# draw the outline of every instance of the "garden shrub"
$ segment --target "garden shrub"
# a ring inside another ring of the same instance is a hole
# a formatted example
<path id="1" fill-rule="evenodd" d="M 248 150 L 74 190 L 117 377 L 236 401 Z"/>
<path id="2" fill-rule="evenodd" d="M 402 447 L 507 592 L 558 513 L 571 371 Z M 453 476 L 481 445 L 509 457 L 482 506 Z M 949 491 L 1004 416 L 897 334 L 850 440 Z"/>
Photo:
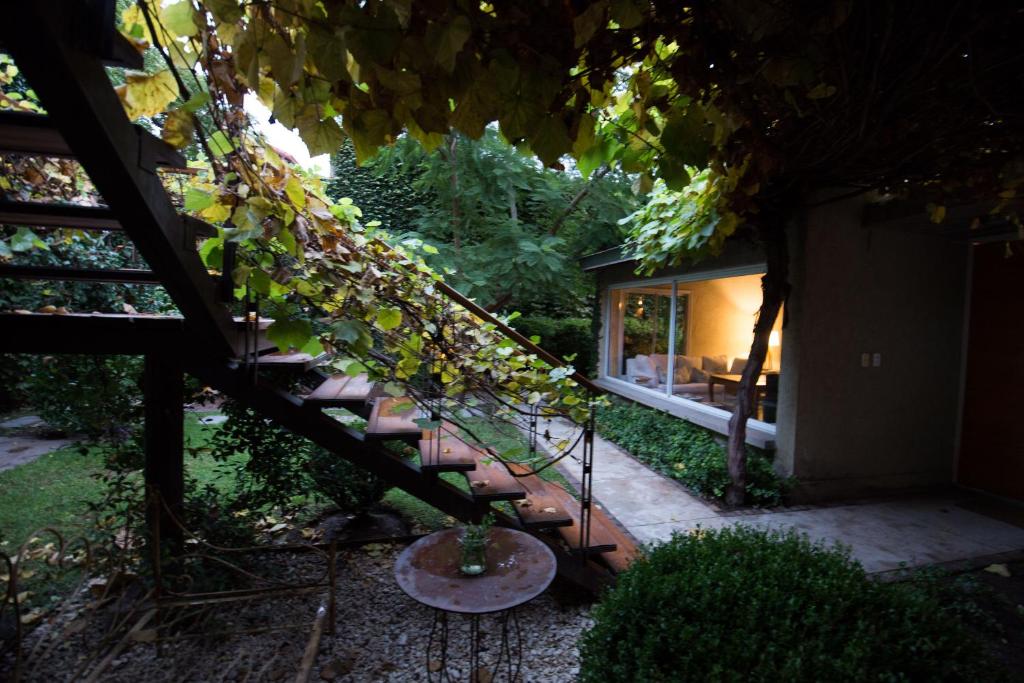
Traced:
<path id="1" fill-rule="evenodd" d="M 682 419 L 623 400 L 613 399 L 610 406 L 599 408 L 597 416 L 597 429 L 601 436 L 617 444 L 638 459 L 663 474 L 677 480 L 698 494 L 711 498 L 722 498 L 730 481 L 727 468 L 726 447 L 715 433 Z M 747 446 L 747 499 L 750 503 L 764 505 L 779 505 L 787 483 L 773 471 L 771 458 L 762 450 Z"/>
<path id="2" fill-rule="evenodd" d="M 648 556 L 635 562 L 594 610 L 594 626 L 581 638 L 582 682 L 655 681 L 923 681 L 990 680 L 999 672 L 989 665 L 974 634 L 930 582 L 883 583 L 871 580 L 845 550 L 817 545 L 796 534 L 735 527 L 674 536 L 670 542 L 648 549 Z"/>
<path id="3" fill-rule="evenodd" d="M 311 475 L 317 492 L 331 500 L 343 511 L 352 512 L 362 511 L 381 500 L 389 488 L 384 480 L 372 473 L 357 467 L 340 456 L 322 449 L 315 449 L 310 460 Z"/>
<path id="4" fill-rule="evenodd" d="M 264 509 L 270 507 L 292 508 L 296 497 L 311 494 L 321 495 L 331 500 L 341 508 L 351 512 L 363 509 L 382 499 L 388 488 L 381 479 L 353 465 L 341 457 L 322 449 L 307 439 L 280 427 L 233 400 L 226 400 L 221 411 L 228 417 L 210 441 L 211 455 L 218 460 L 232 463 L 236 480 L 236 498 L 231 505 L 233 509 Z M 248 455 L 243 459 L 234 458 L 238 454 Z"/>
<path id="5" fill-rule="evenodd" d="M 127 432 L 140 422 L 142 415 L 142 395 L 139 383 L 142 371 L 143 359 L 138 356 L 57 355 L 53 356 L 20 356 L 14 357 L 23 361 L 24 373 L 21 378 L 20 387 L 24 399 L 50 427 L 83 436 L 90 440 L 102 439 L 120 441 L 127 437 Z"/>
<path id="6" fill-rule="evenodd" d="M 512 326 L 519 332 L 528 337 L 540 337 L 539 345 L 560 359 L 574 355 L 572 365 L 580 372 L 586 375 L 594 374 L 597 366 L 597 340 L 592 328 L 592 320 L 585 318 L 555 318 L 540 316 L 522 316 L 512 321 Z"/>

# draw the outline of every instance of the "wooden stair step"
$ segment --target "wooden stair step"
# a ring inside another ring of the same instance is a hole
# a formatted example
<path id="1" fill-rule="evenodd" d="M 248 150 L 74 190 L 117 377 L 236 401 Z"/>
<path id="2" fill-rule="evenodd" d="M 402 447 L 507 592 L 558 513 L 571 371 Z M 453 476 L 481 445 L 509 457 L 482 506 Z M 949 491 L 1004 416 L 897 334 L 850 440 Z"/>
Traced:
<path id="1" fill-rule="evenodd" d="M 329 358 L 328 354 L 324 353 L 317 356 L 302 352 L 280 352 L 270 353 L 259 356 L 258 360 L 259 364 L 284 369 L 300 371 L 307 371 L 323 363 Z"/>
<path id="2" fill-rule="evenodd" d="M 162 284 L 159 276 L 151 270 L 143 269 L 110 269 L 76 268 L 57 266 L 40 266 L 0 264 L 0 278 L 31 280 L 77 281 L 153 285 Z"/>
<path id="3" fill-rule="evenodd" d="M 394 439 L 418 442 L 423 436 L 423 429 L 414 421 L 423 417 L 423 413 L 413 400 L 405 397 L 381 397 L 375 401 L 367 422 L 366 433 L 367 438 L 382 439 Z"/>
<path id="4" fill-rule="evenodd" d="M 464 472 L 474 470 L 476 466 L 477 450 L 459 438 L 451 435 L 444 435 L 440 440 L 433 438 L 419 440 L 419 451 L 421 456 L 420 467 L 423 472 Z"/>
<path id="5" fill-rule="evenodd" d="M 87 230 L 123 231 L 123 226 L 109 207 L 72 204 L 67 202 L 13 201 L 0 199 L 0 224 L 9 225 L 28 225 L 40 227 L 69 228 Z M 187 215 L 180 215 L 181 229 L 185 240 L 193 242 L 199 238 L 213 237 L 217 235 L 217 229 L 209 223 Z"/>
<path id="6" fill-rule="evenodd" d="M 109 207 L 70 204 L 65 202 L 48 202 L 36 201 L 24 202 L 5 200 L 0 200 L 0 224 L 11 225 L 26 225 L 48 227 L 62 227 L 97 230 L 119 231 L 123 228 Z"/>
<path id="7" fill-rule="evenodd" d="M 559 487 L 555 483 L 547 482 L 537 475 L 517 476 L 517 480 L 526 491 L 527 495 L 525 499 L 513 502 L 513 507 L 523 526 L 528 529 L 543 529 L 570 526 L 574 523 L 572 515 L 563 507 L 560 500 L 549 491 L 550 487 Z M 511 462 L 509 466 L 515 474 L 522 474 L 530 470 L 525 466 Z"/>
<path id="8" fill-rule="evenodd" d="M 580 536 L 580 502 L 560 486 L 554 485 L 549 487 L 548 492 L 573 519 L 573 525 L 560 527 L 557 530 L 563 540 L 573 551 L 578 553 L 581 549 Z M 608 531 L 606 527 L 610 522 L 597 508 L 592 506 L 590 533 L 590 542 L 587 549 L 592 553 L 601 553 L 603 558 L 605 554 L 614 553 L 618 550 L 617 535 Z"/>
<path id="9" fill-rule="evenodd" d="M 311 392 L 303 397 L 304 403 L 317 407 L 347 407 L 363 403 L 371 397 L 375 382 L 370 381 L 367 374 L 363 373 L 353 377 L 345 374 L 336 374 L 327 378 Z"/>
<path id="10" fill-rule="evenodd" d="M 487 452 L 470 446 L 473 453 L 476 465 L 475 469 L 463 473 L 469 482 L 472 496 L 475 500 L 486 501 L 513 501 L 525 499 L 528 494 L 521 483 L 508 471 L 504 465 Z"/>
<path id="11" fill-rule="evenodd" d="M 75 156 L 62 134 L 49 117 L 45 115 L 23 112 L 0 111 L 0 152 L 31 155 L 59 157 L 71 157 Z M 133 126 L 140 141 L 140 166 L 161 166 L 175 168 L 187 168 L 187 161 L 176 149 L 139 126 Z"/>

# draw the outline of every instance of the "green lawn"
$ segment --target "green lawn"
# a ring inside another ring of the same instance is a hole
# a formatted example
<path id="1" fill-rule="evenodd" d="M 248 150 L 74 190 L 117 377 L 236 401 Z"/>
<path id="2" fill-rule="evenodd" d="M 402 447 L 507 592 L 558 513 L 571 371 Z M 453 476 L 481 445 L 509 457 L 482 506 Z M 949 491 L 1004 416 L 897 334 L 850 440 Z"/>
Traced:
<path id="1" fill-rule="evenodd" d="M 2 548 L 10 549 L 38 528 L 50 526 L 71 534 L 85 530 L 91 522 L 87 513 L 87 503 L 98 501 L 102 493 L 102 485 L 95 477 L 103 472 L 103 461 L 95 448 L 82 453 L 77 447 L 67 447 L 41 457 L 35 461 L 0 474 L 0 543 L 7 542 Z M 185 425 L 185 441 L 189 454 L 186 458 L 186 473 L 201 486 L 211 484 L 227 494 L 234 486 L 233 467 L 245 461 L 241 454 L 225 462 L 214 461 L 208 454 L 207 444 L 219 426 L 201 424 L 199 418 L 216 413 L 187 413 Z M 397 489 L 391 489 L 383 501 L 425 528 L 437 529 L 452 522 L 446 514 Z M 502 451 L 524 444 L 522 435 L 508 427 L 497 427 L 482 418 L 471 418 L 466 423 L 484 442 Z M 542 477 L 572 489 L 556 468 L 548 468 L 541 473 Z M 447 482 L 468 491 L 466 480 L 461 475 L 451 473 L 442 475 Z"/>

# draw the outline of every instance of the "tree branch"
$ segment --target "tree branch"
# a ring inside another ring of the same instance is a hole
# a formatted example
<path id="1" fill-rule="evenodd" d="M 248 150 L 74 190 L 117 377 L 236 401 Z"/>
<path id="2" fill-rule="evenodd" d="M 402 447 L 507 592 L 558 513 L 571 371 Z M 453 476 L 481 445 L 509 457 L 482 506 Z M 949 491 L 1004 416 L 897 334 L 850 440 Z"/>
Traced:
<path id="1" fill-rule="evenodd" d="M 558 231 L 566 219 L 577 207 L 582 200 L 590 191 L 595 183 L 606 175 L 611 170 L 610 166 L 604 165 L 597 173 L 593 174 L 587 184 L 582 187 L 564 210 L 557 217 L 549 229 L 548 233 L 552 236 L 556 235 Z"/>

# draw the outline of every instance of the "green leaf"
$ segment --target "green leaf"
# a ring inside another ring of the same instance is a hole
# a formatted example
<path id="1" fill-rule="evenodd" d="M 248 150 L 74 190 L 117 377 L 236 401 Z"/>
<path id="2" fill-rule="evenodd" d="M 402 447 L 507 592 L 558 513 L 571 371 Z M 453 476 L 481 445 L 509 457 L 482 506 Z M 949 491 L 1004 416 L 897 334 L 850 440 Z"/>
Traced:
<path id="1" fill-rule="evenodd" d="M 611 17 L 622 29 L 631 29 L 637 27 L 643 22 L 644 18 L 643 14 L 632 0 L 611 0 Z"/>
<path id="2" fill-rule="evenodd" d="M 304 109 L 302 113 L 297 117 L 295 123 L 299 130 L 300 136 L 306 145 L 311 156 L 336 152 L 343 142 L 345 137 L 343 132 L 336 122 L 331 118 L 321 120 L 316 106 L 311 106 Z"/>
<path id="3" fill-rule="evenodd" d="M 8 258 L 12 257 L 13 253 L 9 245 L 6 240 L 0 239 L 0 258 Z"/>
<path id="4" fill-rule="evenodd" d="M 223 131 L 218 130 L 208 137 L 208 143 L 211 150 L 215 157 L 221 157 L 233 151 L 235 147 L 231 141 Z"/>
<path id="5" fill-rule="evenodd" d="M 572 144 L 565 125 L 561 118 L 553 115 L 546 116 L 529 139 L 530 147 L 545 165 L 552 165 L 564 154 L 571 150 Z"/>
<path id="6" fill-rule="evenodd" d="M 449 73 L 454 72 L 456 57 L 461 50 L 472 33 L 472 29 L 469 19 L 464 15 L 460 14 L 447 24 L 435 24 L 429 27 L 426 34 L 427 43 L 433 45 L 435 60 L 439 66 Z"/>
<path id="7" fill-rule="evenodd" d="M 307 53 L 318 71 L 330 81 L 351 80 L 346 65 L 347 58 L 346 43 L 341 29 L 329 29 L 317 23 L 310 23 L 307 39 Z"/>
<path id="8" fill-rule="evenodd" d="M 190 0 L 183 0 L 161 7 L 160 13 L 163 24 L 172 33 L 179 37 L 189 37 L 194 35 L 199 31 L 194 19 L 194 10 Z"/>
<path id="9" fill-rule="evenodd" d="M 197 92 L 190 97 L 186 102 L 181 105 L 181 108 L 190 113 L 194 113 L 196 112 L 210 102 L 211 97 L 208 91 L 203 90 Z"/>
<path id="10" fill-rule="evenodd" d="M 679 191 L 686 187 L 690 182 L 690 176 L 684 165 L 670 158 L 662 157 L 658 163 L 658 174 L 665 182 L 667 189 L 674 191 Z"/>
<path id="11" fill-rule="evenodd" d="M 285 319 L 274 320 L 267 330 L 267 338 L 283 351 L 293 348 L 301 348 L 306 345 L 312 335 L 312 326 L 308 320 Z"/>
<path id="12" fill-rule="evenodd" d="M 10 250 L 14 252 L 23 252 L 31 250 L 33 248 L 39 248 L 45 250 L 49 250 L 48 245 L 44 242 L 31 230 L 21 226 L 10 239 Z"/>
<path id="13" fill-rule="evenodd" d="M 575 35 L 574 46 L 579 48 L 588 43 L 605 21 L 605 15 L 608 5 L 608 0 L 601 0 L 601 1 L 590 4 L 585 11 L 576 17 L 573 22 Z"/>
<path id="14" fill-rule="evenodd" d="M 691 105 L 684 113 L 674 112 L 662 131 L 661 142 L 667 152 L 673 155 L 681 163 L 688 166 L 703 168 L 707 163 L 708 155 L 710 151 L 710 137 L 713 133 L 713 128 L 709 126 L 703 113 L 697 106 Z"/>
<path id="15" fill-rule="evenodd" d="M 402 321 L 402 314 L 400 309 L 393 307 L 386 307 L 378 310 L 376 321 L 377 326 L 381 329 L 385 331 L 393 329 L 399 326 Z"/>
<path id="16" fill-rule="evenodd" d="M 423 251 L 428 254 L 438 254 L 439 250 L 431 244 L 425 244 L 421 247 Z"/>
<path id="17" fill-rule="evenodd" d="M 187 211 L 201 211 L 213 205 L 215 201 L 214 195 L 210 192 L 194 188 L 189 188 L 186 193 L 184 200 L 184 209 Z"/>

